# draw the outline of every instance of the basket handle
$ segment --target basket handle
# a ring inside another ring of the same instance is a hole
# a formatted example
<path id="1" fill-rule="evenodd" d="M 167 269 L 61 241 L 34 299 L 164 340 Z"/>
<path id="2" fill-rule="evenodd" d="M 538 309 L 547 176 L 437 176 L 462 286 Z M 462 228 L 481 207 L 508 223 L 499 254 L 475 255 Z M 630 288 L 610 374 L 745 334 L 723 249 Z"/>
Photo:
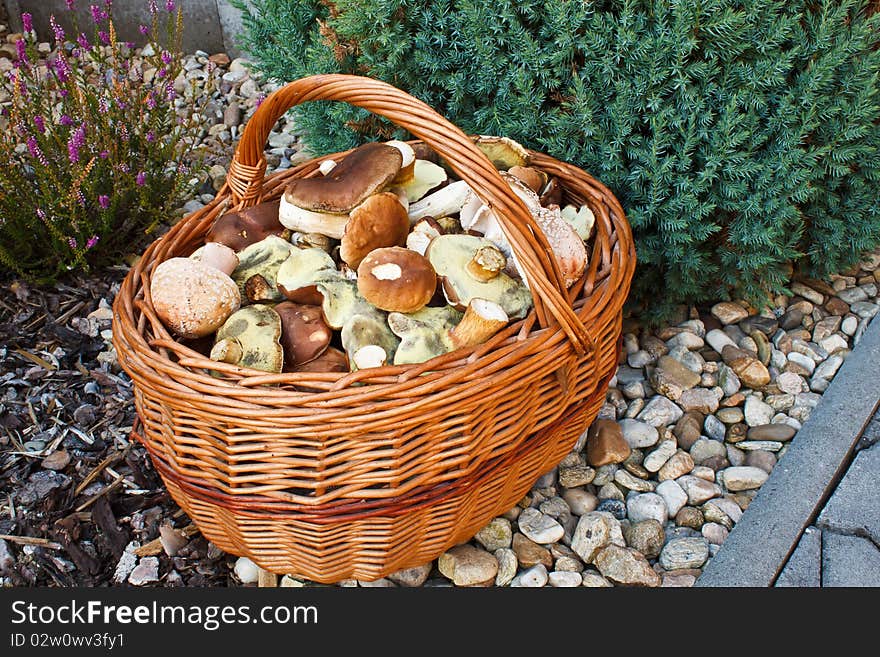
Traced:
<path id="1" fill-rule="evenodd" d="M 264 152 L 269 133 L 279 118 L 291 107 L 310 101 L 341 101 L 364 109 L 390 120 L 423 141 L 442 157 L 459 177 L 467 182 L 484 203 L 495 211 L 501 228 L 526 275 L 532 294 L 539 324 L 546 329 L 556 323 L 561 327 L 579 356 L 595 348 L 594 340 L 568 302 L 563 278 L 544 234 L 537 226 L 528 209 L 499 174 L 496 168 L 463 132 L 424 103 L 397 88 L 378 80 L 355 75 L 327 74 L 302 78 L 276 90 L 262 102 L 246 125 L 230 167 L 227 182 L 236 204 L 246 208 L 260 200 L 266 167 Z"/>

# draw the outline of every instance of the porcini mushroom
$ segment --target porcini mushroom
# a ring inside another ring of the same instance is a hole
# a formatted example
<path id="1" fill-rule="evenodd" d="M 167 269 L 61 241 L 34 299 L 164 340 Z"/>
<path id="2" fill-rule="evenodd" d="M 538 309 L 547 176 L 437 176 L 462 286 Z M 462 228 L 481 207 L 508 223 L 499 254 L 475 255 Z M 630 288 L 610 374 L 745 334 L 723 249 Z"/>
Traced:
<path id="1" fill-rule="evenodd" d="M 302 364 L 290 371 L 299 372 L 311 372 L 320 373 L 333 372 L 340 373 L 350 371 L 349 361 L 346 355 L 343 351 L 329 346 L 326 351 L 317 358 L 311 361 Z"/>
<path id="2" fill-rule="evenodd" d="M 291 301 L 312 305 L 320 305 L 325 322 L 334 329 L 340 329 L 352 315 L 377 313 L 377 309 L 360 295 L 356 282 L 346 279 L 343 274 L 336 269 L 333 259 L 325 252 L 319 249 L 294 249 L 287 260 L 279 268 L 277 280 L 279 291 Z"/>
<path id="3" fill-rule="evenodd" d="M 198 338 L 211 334 L 240 306 L 241 298 L 238 287 L 228 274 L 195 258 L 187 257 L 175 257 L 158 264 L 152 274 L 150 282 L 150 296 L 157 315 L 167 328 L 178 336 L 184 338 Z"/>
<path id="4" fill-rule="evenodd" d="M 206 242 L 221 242 L 235 251 L 240 251 L 252 244 L 260 241 L 272 234 L 283 238 L 289 231 L 279 221 L 279 206 L 280 202 L 278 200 L 265 202 L 237 211 L 227 212 L 218 218 L 209 230 L 206 236 Z"/>
<path id="5" fill-rule="evenodd" d="M 228 363 L 244 367 L 275 373 L 281 372 L 283 364 L 283 349 L 279 341 L 281 336 L 281 318 L 270 305 L 256 304 L 241 308 L 231 315 L 217 331 L 215 344 L 211 351 L 210 358 L 215 361 Z"/>
<path id="6" fill-rule="evenodd" d="M 424 255 L 428 245 L 433 238 L 445 232 L 438 222 L 431 217 L 425 217 L 416 222 L 411 231 L 406 238 L 406 247 L 422 255 Z"/>
<path id="7" fill-rule="evenodd" d="M 408 214 L 411 225 L 426 216 L 440 217 L 458 213 L 475 195 L 465 180 L 458 180 L 411 204 L 408 210 Z"/>
<path id="8" fill-rule="evenodd" d="M 507 325 L 509 320 L 501 305 L 485 299 L 475 298 L 469 302 L 464 315 L 450 306 L 424 308 L 414 314 L 390 313 L 388 317 L 388 326 L 401 340 L 394 357 L 394 365 L 419 363 L 460 348 L 473 347 L 483 343 Z"/>
<path id="9" fill-rule="evenodd" d="M 238 284 L 241 295 L 253 302 L 281 300 L 282 296 L 277 290 L 276 281 L 278 269 L 294 249 L 292 244 L 277 236 L 271 235 L 260 241 L 250 245 L 238 253 L 239 264 L 231 274 L 233 280 Z M 262 280 L 257 279 L 251 280 L 255 276 L 259 276 Z"/>
<path id="10" fill-rule="evenodd" d="M 295 179 L 288 184 L 281 201 L 278 220 L 286 227 L 298 232 L 319 233 L 338 240 L 342 237 L 349 213 L 371 195 L 384 189 L 399 172 L 402 161 L 401 151 L 393 146 L 372 142 L 354 149 L 323 177 L 303 178 Z"/>
<path id="11" fill-rule="evenodd" d="M 284 364 L 285 370 L 290 371 L 302 365 L 319 357 L 328 347 L 332 337 L 332 330 L 324 321 L 321 308 L 317 306 L 304 305 L 286 301 L 278 304 L 274 307 L 275 312 L 280 316 L 282 330 L 281 341 L 284 353 Z"/>
<path id="12" fill-rule="evenodd" d="M 401 246 L 405 244 L 410 225 L 406 210 L 395 194 L 388 192 L 381 192 L 372 195 L 352 211 L 342 236 L 339 255 L 341 259 L 355 270 L 366 255 L 375 249 L 383 247 Z"/>
<path id="13" fill-rule="evenodd" d="M 414 167 L 416 159 L 415 151 L 410 144 L 399 140 L 386 141 L 385 144 L 396 148 L 400 151 L 402 158 L 400 169 L 392 181 L 392 185 L 402 185 L 411 181 L 414 176 Z"/>
<path id="14" fill-rule="evenodd" d="M 538 193 L 544 188 L 548 181 L 548 175 L 542 171 L 533 167 L 513 166 L 507 172 L 527 185 L 533 192 Z"/>
<path id="15" fill-rule="evenodd" d="M 422 199 L 427 193 L 447 180 L 448 176 L 445 169 L 434 163 L 426 160 L 416 159 L 413 166 L 413 177 L 403 184 L 395 183 L 395 188 L 402 191 L 410 204 Z"/>
<path id="16" fill-rule="evenodd" d="M 409 249 L 398 247 L 387 247 L 374 250 L 363 259 L 358 268 L 357 287 L 363 297 L 373 305 L 383 310 L 409 313 L 414 312 L 427 304 L 433 296 L 437 286 L 437 281 L 434 269 L 427 258 Z"/>
<path id="17" fill-rule="evenodd" d="M 476 145 L 499 170 L 507 170 L 516 166 L 524 167 L 528 165 L 530 158 L 527 150 L 519 143 L 507 137 L 497 136 L 479 135 L 473 139 Z"/>
<path id="18" fill-rule="evenodd" d="M 561 217 L 574 228 L 581 240 L 586 241 L 590 238 L 595 224 L 595 216 L 588 205 L 583 205 L 578 208 L 570 203 L 561 209 Z"/>
<path id="19" fill-rule="evenodd" d="M 510 318 L 522 318 L 527 314 L 533 303 L 530 292 L 523 284 L 499 270 L 494 276 L 489 276 L 496 268 L 494 263 L 497 256 L 494 252 L 498 250 L 494 243 L 484 238 L 470 235 L 440 235 L 432 240 L 427 250 L 426 255 L 443 283 L 443 289 L 448 302 L 459 310 L 464 310 L 474 298 L 486 299 L 499 304 Z M 487 267 L 491 258 L 492 264 Z"/>
<path id="20" fill-rule="evenodd" d="M 399 340 L 389 328 L 383 316 L 375 314 L 357 314 L 348 319 L 341 331 L 341 341 L 344 349 L 348 356 L 352 371 L 383 366 L 392 361 Z"/>

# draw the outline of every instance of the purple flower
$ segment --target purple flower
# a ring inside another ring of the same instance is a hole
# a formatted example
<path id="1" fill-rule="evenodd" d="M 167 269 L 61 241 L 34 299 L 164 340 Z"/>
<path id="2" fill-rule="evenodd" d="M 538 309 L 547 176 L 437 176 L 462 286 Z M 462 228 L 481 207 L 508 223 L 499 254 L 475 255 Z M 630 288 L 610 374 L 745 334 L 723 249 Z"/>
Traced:
<path id="1" fill-rule="evenodd" d="M 70 65 L 63 56 L 58 56 L 50 63 L 55 72 L 60 82 L 65 83 L 70 76 L 71 70 Z"/>
<path id="2" fill-rule="evenodd" d="M 64 114 L 62 114 L 59 118 L 59 124 L 63 126 L 67 126 L 72 125 L 73 121 L 72 120 L 68 115 Z"/>
<path id="3" fill-rule="evenodd" d="M 94 23 L 99 23 L 107 19 L 108 15 L 106 12 L 96 5 L 91 5 L 90 9 L 92 17 Z"/>
<path id="4" fill-rule="evenodd" d="M 173 12 L 175 8 L 175 4 L 173 0 L 166 0 L 165 7 L 167 12 Z"/>
<path id="5" fill-rule="evenodd" d="M 160 68 L 162 69 L 159 69 L 156 75 L 156 77 L 160 79 L 165 77 L 166 73 L 166 69 L 164 68 Z"/>
<path id="6" fill-rule="evenodd" d="M 108 156 L 109 158 L 109 151 L 105 150 L 101 150 L 103 151 L 100 151 L 99 156 L 102 159 L 106 159 Z"/>
<path id="7" fill-rule="evenodd" d="M 136 184 L 139 186 L 143 186 L 145 183 L 146 178 L 146 174 L 142 171 L 139 171 L 136 177 Z"/>
<path id="8" fill-rule="evenodd" d="M 155 0 L 150 0 L 149 5 L 149 10 L 151 14 L 156 14 L 158 10 L 156 5 Z"/>
<path id="9" fill-rule="evenodd" d="M 46 214 L 45 213 L 41 208 L 37 208 L 36 211 L 37 216 L 42 220 L 46 220 L 47 218 Z"/>
<path id="10" fill-rule="evenodd" d="M 150 31 L 150 29 L 148 26 L 142 24 L 138 27 L 139 31 L 142 35 L 148 35 Z"/>
<path id="11" fill-rule="evenodd" d="M 29 12 L 25 12 L 21 14 L 22 25 L 22 29 L 24 33 L 28 33 L 32 31 L 33 27 L 32 22 L 32 16 Z"/>
<path id="12" fill-rule="evenodd" d="M 26 48 L 26 44 L 23 38 L 16 42 L 17 55 L 17 59 L 18 63 L 28 63 Z"/>
<path id="13" fill-rule="evenodd" d="M 86 205 L 86 200 L 84 195 L 82 191 L 81 190 L 77 190 L 77 197 L 78 203 L 83 207 L 87 206 Z"/>
<path id="14" fill-rule="evenodd" d="M 65 37 L 65 33 L 63 29 L 57 22 L 54 15 L 50 15 L 50 25 L 53 31 L 55 37 L 56 43 L 60 45 L 64 42 Z"/>
<path id="15" fill-rule="evenodd" d="M 109 35 L 104 31 L 99 31 L 98 34 L 100 40 L 107 46 L 110 42 Z"/>
<path id="16" fill-rule="evenodd" d="M 155 108 L 157 103 L 154 93 L 151 91 L 148 95 L 146 102 L 147 107 L 151 110 Z"/>
<path id="17" fill-rule="evenodd" d="M 130 171 L 130 167 L 125 163 L 121 163 L 119 166 L 120 171 L 124 173 L 128 173 Z"/>
<path id="18" fill-rule="evenodd" d="M 78 162 L 80 156 L 79 151 L 85 144 L 85 127 L 81 124 L 71 135 L 68 141 L 68 148 L 69 160 L 73 163 Z"/>
<path id="19" fill-rule="evenodd" d="M 136 44 L 134 42 L 130 41 L 126 41 L 125 44 L 126 48 L 128 48 L 130 50 L 134 49 L 136 46 Z"/>
<path id="20" fill-rule="evenodd" d="M 145 136 L 146 140 L 146 141 L 151 143 L 155 141 L 155 135 L 153 131 L 148 131 Z"/>
<path id="21" fill-rule="evenodd" d="M 86 248 L 87 250 L 92 248 L 96 245 L 100 238 L 96 235 L 92 235 L 94 236 L 90 237 L 86 244 Z"/>
<path id="22" fill-rule="evenodd" d="M 110 200 L 109 196 L 105 195 L 99 195 L 98 202 L 101 208 L 105 209 L 109 208 Z M 86 247 L 89 248 L 91 247 Z"/>
<path id="23" fill-rule="evenodd" d="M 91 45 L 84 33 L 80 33 L 80 34 L 77 38 L 77 42 L 85 51 L 89 51 L 91 49 Z"/>
<path id="24" fill-rule="evenodd" d="M 77 240 L 73 237 L 68 237 L 67 241 L 70 248 L 72 249 L 76 249 L 77 247 Z"/>
<path id="25" fill-rule="evenodd" d="M 65 0 L 67 8 L 70 12 L 74 10 L 74 0 Z"/>
<path id="26" fill-rule="evenodd" d="M 261 93 L 257 95 L 255 103 L 255 109 L 259 107 L 266 98 L 266 94 Z"/>
<path id="27" fill-rule="evenodd" d="M 174 100 L 176 97 L 176 93 L 172 82 L 169 82 L 166 86 L 165 92 L 166 98 L 169 102 Z"/>
<path id="28" fill-rule="evenodd" d="M 100 113 L 105 114 L 107 113 L 108 109 L 108 104 L 106 98 L 101 97 L 98 101 L 98 106 Z"/>
<path id="29" fill-rule="evenodd" d="M 44 133 L 45 129 L 45 125 L 44 118 L 40 115 L 35 115 L 33 119 L 35 125 L 39 133 Z"/>
<path id="30" fill-rule="evenodd" d="M 161 55 L 161 61 L 167 65 L 171 63 L 172 57 L 170 52 L 163 50 L 162 54 Z"/>
<path id="31" fill-rule="evenodd" d="M 26 143 L 31 156 L 38 161 L 44 166 L 48 166 L 49 165 L 48 161 L 38 145 L 36 140 L 33 136 L 29 136 Z"/>

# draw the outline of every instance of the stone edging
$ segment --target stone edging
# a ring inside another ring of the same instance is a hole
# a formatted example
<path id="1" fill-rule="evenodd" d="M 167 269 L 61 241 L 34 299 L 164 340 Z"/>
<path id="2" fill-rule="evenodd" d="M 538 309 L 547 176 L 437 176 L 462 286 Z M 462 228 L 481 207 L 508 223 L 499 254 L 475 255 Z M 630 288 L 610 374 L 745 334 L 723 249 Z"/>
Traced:
<path id="1" fill-rule="evenodd" d="M 840 478 L 845 472 L 862 432 L 880 404 L 880 386 L 874 384 L 880 359 L 880 320 L 869 324 L 859 343 L 848 356 L 815 410 L 797 433 L 789 448 L 718 552 L 697 581 L 696 587 L 770 587 L 797 545 L 804 529 L 812 523 Z"/>

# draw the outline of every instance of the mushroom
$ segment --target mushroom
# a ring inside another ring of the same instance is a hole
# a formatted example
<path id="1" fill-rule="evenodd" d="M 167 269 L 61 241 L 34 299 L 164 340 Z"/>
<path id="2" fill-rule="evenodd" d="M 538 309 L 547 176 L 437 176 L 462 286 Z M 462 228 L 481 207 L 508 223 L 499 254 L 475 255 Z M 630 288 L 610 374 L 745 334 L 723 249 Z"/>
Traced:
<path id="1" fill-rule="evenodd" d="M 416 155 L 414 150 L 410 144 L 399 140 L 386 141 L 385 144 L 396 148 L 400 151 L 402 158 L 400 169 L 394 178 L 391 184 L 398 185 L 402 185 L 411 181 L 414 176 L 414 167 L 416 159 Z"/>
<path id="2" fill-rule="evenodd" d="M 449 305 L 438 308 L 426 307 L 414 314 L 390 313 L 388 317 L 388 326 L 401 340 L 394 357 L 394 365 L 418 363 L 457 349 L 471 347 L 481 344 L 507 325 L 509 318 L 500 305 L 487 299 L 473 298 L 463 315 Z"/>
<path id="3" fill-rule="evenodd" d="M 539 201 L 541 205 L 546 207 L 552 205 L 561 205 L 562 201 L 562 188 L 556 177 L 551 177 L 545 186 L 540 192 Z"/>
<path id="4" fill-rule="evenodd" d="M 561 215 L 564 220 L 571 225 L 583 241 L 587 241 L 591 235 L 595 224 L 595 216 L 588 205 L 583 205 L 579 208 L 570 204 L 561 209 Z"/>
<path id="5" fill-rule="evenodd" d="M 330 254 L 334 247 L 334 240 L 324 235 L 317 233 L 305 233 L 293 232 L 290 237 L 290 242 L 296 247 L 301 249 L 306 248 L 316 247 L 321 249 Z"/>
<path id="6" fill-rule="evenodd" d="M 355 270 L 366 255 L 375 249 L 383 247 L 400 246 L 405 244 L 410 225 L 406 210 L 395 194 L 388 192 L 381 192 L 372 195 L 352 211 L 345 227 L 340 246 L 340 258 Z"/>
<path id="7" fill-rule="evenodd" d="M 254 243 L 261 241 L 270 235 L 285 237 L 289 232 L 279 221 L 279 200 L 260 203 L 238 211 L 228 212 L 220 216 L 209 230 L 206 236 L 206 242 L 221 242 L 235 251 L 240 251 Z"/>
<path id="8" fill-rule="evenodd" d="M 217 331 L 216 341 L 209 357 L 213 360 L 273 373 L 281 373 L 283 362 L 283 349 L 279 341 L 281 336 L 281 317 L 270 305 L 255 304 L 241 308 L 231 315 Z"/>
<path id="9" fill-rule="evenodd" d="M 538 193 L 544 188 L 548 181 L 548 175 L 544 172 L 533 167 L 513 166 L 506 172 L 526 184 L 533 192 Z"/>
<path id="10" fill-rule="evenodd" d="M 350 371 L 349 361 L 345 353 L 338 349 L 329 346 L 326 351 L 317 358 L 313 360 L 298 366 L 292 371 L 299 372 L 313 372 L 317 373 L 330 372 L 334 372 L 341 373 Z"/>
<path id="11" fill-rule="evenodd" d="M 474 298 L 486 299 L 499 304 L 510 318 L 522 318 L 527 314 L 533 303 L 529 289 L 500 270 L 493 276 L 489 275 L 496 269 L 497 247 L 491 240 L 471 235 L 440 235 L 432 240 L 425 254 L 443 283 L 443 289 L 448 302 L 462 312 Z"/>
<path id="12" fill-rule="evenodd" d="M 428 259 L 414 251 L 399 247 L 387 247 L 374 250 L 363 259 L 358 268 L 357 288 L 367 301 L 382 310 L 409 313 L 414 312 L 427 304 L 433 296 L 437 286 L 437 281 L 434 269 Z"/>
<path id="13" fill-rule="evenodd" d="M 399 340 L 389 328 L 383 316 L 376 314 L 356 314 L 347 320 L 341 331 L 341 341 L 344 349 L 348 356 L 351 371 L 370 368 L 379 367 L 388 363 L 393 359 Z"/>
<path id="14" fill-rule="evenodd" d="M 459 213 L 462 209 L 475 195 L 465 180 L 458 180 L 411 204 L 408 210 L 408 214 L 411 224 L 427 216 L 439 217 Z"/>
<path id="15" fill-rule="evenodd" d="M 342 273 L 336 270 L 334 261 L 327 253 L 319 249 L 294 249 L 279 269 L 277 279 L 278 289 L 286 298 L 297 303 L 321 306 L 325 322 L 333 329 L 340 329 L 349 318 L 356 314 L 373 314 L 379 311 L 360 295 L 356 281 L 347 280 Z"/>
<path id="16" fill-rule="evenodd" d="M 338 240 L 342 237 L 349 213 L 371 195 L 384 189 L 399 172 L 402 161 L 401 151 L 393 146 L 372 142 L 354 149 L 323 177 L 301 178 L 291 181 L 286 188 L 280 204 L 279 219 L 284 226 L 298 232 L 319 233 Z"/>
<path id="17" fill-rule="evenodd" d="M 175 257 L 158 264 L 152 274 L 150 284 L 150 296 L 157 315 L 169 330 L 183 338 L 199 338 L 213 333 L 240 306 L 241 296 L 237 286 L 227 273 L 196 258 L 188 257 Z"/>
<path id="18" fill-rule="evenodd" d="M 502 176 L 529 210 L 538 226 L 545 235 L 559 266 L 567 288 L 580 278 L 587 266 L 587 252 L 583 241 L 571 225 L 564 220 L 558 206 L 552 205 L 546 208 L 542 206 L 536 193 L 518 178 L 506 172 L 502 172 Z M 471 199 L 462 209 L 459 216 L 463 229 L 478 231 L 495 244 L 510 260 L 523 281 L 527 284 L 527 280 L 507 240 L 493 211 L 478 199 Z"/>
<path id="19" fill-rule="evenodd" d="M 428 245 L 433 238 L 444 233 L 442 227 L 431 217 L 425 217 L 416 222 L 411 231 L 406 238 L 406 247 L 422 255 L 424 255 Z"/>
<path id="20" fill-rule="evenodd" d="M 294 249 L 292 244 L 277 236 L 272 235 L 247 247 L 238 254 L 240 262 L 231 275 L 233 280 L 238 284 L 242 297 L 248 298 L 252 302 L 281 300 L 282 296 L 277 290 L 276 281 L 278 269 Z M 256 276 L 260 277 L 252 280 Z"/>
<path id="21" fill-rule="evenodd" d="M 524 167 L 528 165 L 530 160 L 528 152 L 522 145 L 512 139 L 506 137 L 479 135 L 474 140 L 476 145 L 499 170 L 507 170 L 515 166 Z"/>
<path id="22" fill-rule="evenodd" d="M 308 362 L 316 359 L 328 348 L 332 335 L 332 329 L 324 322 L 320 306 L 304 305 L 286 301 L 276 305 L 274 309 L 280 318 L 282 327 L 281 342 L 284 353 L 284 367 L 286 371 L 290 371 Z"/>
<path id="23" fill-rule="evenodd" d="M 427 160 L 420 159 L 416 159 L 413 168 L 413 176 L 409 181 L 403 184 L 396 183 L 395 189 L 401 190 L 406 197 L 409 203 L 413 203 L 421 199 L 428 192 L 446 181 L 448 177 L 446 170 L 442 167 Z"/>
<path id="24" fill-rule="evenodd" d="M 190 255 L 190 257 L 221 271 L 226 275 L 230 275 L 238 265 L 240 261 L 234 250 L 228 246 L 219 242 L 209 241 Z"/>

